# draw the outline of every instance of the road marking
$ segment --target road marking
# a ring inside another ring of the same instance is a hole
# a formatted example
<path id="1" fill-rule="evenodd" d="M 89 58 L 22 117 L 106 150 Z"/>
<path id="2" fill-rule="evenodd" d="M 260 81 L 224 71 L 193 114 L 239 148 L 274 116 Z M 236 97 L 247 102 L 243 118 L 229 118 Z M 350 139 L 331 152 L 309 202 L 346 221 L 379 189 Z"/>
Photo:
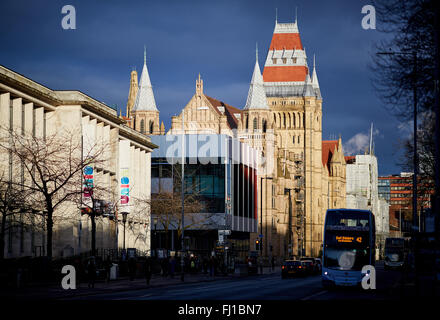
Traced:
<path id="1" fill-rule="evenodd" d="M 303 300 L 308 300 L 313 298 L 324 294 L 328 292 L 327 290 L 323 290 L 325 291 L 321 291 L 317 293 L 310 295 L 301 299 L 301 300 L 305 301 Z"/>

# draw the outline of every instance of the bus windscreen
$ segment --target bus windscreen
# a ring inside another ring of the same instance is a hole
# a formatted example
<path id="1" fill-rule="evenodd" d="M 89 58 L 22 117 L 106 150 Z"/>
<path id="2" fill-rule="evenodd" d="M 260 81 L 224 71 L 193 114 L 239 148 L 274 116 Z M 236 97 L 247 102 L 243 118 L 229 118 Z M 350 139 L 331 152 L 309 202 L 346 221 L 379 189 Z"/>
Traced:
<path id="1" fill-rule="evenodd" d="M 326 225 L 327 229 L 340 230 L 345 229 L 349 229 L 361 231 L 369 231 L 369 215 L 365 213 L 353 211 L 353 212 L 336 211 L 332 211 L 331 214 L 327 214 Z"/>

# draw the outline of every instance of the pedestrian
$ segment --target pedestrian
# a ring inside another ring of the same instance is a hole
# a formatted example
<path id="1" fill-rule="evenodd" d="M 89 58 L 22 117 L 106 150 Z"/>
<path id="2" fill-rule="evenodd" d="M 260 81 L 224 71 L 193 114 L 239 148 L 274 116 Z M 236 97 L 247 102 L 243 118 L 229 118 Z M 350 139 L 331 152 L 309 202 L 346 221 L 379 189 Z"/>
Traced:
<path id="1" fill-rule="evenodd" d="M 202 263 L 203 269 L 203 273 L 206 274 L 207 274 L 208 270 L 208 261 L 206 257 L 207 256 L 203 257 L 203 261 Z"/>
<path id="2" fill-rule="evenodd" d="M 88 288 L 94 288 L 95 281 L 96 277 L 96 267 L 95 258 L 93 257 L 91 257 L 88 263 L 87 269 L 88 271 Z"/>
<path id="3" fill-rule="evenodd" d="M 209 260 L 208 265 L 211 278 L 213 275 L 214 277 L 214 258 L 211 256 Z"/>
<path id="4" fill-rule="evenodd" d="M 171 257 L 170 264 L 170 277 L 173 278 L 174 276 L 176 263 L 176 259 L 173 257 Z"/>
<path id="5" fill-rule="evenodd" d="M 149 257 L 147 257 L 145 263 L 144 269 L 146 281 L 147 285 L 151 284 L 150 283 L 151 278 L 152 274 L 152 265 L 151 258 Z"/>
<path id="6" fill-rule="evenodd" d="M 129 273 L 130 281 L 133 281 L 135 277 L 136 273 L 136 262 L 135 258 L 131 257 L 129 260 L 128 265 L 129 263 Z"/>
<path id="7" fill-rule="evenodd" d="M 112 263 L 109 256 L 107 256 L 105 263 L 106 279 L 107 282 L 111 281 L 110 280 L 110 274 Z"/>

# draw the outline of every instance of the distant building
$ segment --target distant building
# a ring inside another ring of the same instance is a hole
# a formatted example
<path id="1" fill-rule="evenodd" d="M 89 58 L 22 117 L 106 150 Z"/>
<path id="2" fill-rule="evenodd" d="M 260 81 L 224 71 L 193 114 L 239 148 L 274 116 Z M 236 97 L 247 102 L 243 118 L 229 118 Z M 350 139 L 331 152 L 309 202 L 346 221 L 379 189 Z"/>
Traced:
<path id="1" fill-rule="evenodd" d="M 386 200 L 379 197 L 378 182 L 378 171 L 377 158 L 371 154 L 346 157 L 347 164 L 346 167 L 346 196 L 347 208 L 358 209 L 363 209 L 372 211 L 375 216 L 376 224 L 376 231 L 378 247 L 379 251 L 383 250 L 385 238 L 389 236 L 389 204 Z"/>
<path id="2" fill-rule="evenodd" d="M 402 172 L 402 174 L 379 177 L 379 194 L 381 198 L 389 201 L 390 205 L 389 210 L 390 232 L 392 236 L 406 236 L 410 234 L 413 218 L 413 201 L 413 174 Z M 421 211 L 423 216 L 424 210 L 431 207 L 430 196 L 433 192 L 433 185 L 429 180 L 423 179 L 423 183 L 419 178 L 418 187 L 418 212 L 419 220 L 423 222 L 423 218 L 419 215 Z M 419 225 L 419 221 L 416 221 L 416 225 Z M 420 231 L 424 231 L 422 227 Z"/>

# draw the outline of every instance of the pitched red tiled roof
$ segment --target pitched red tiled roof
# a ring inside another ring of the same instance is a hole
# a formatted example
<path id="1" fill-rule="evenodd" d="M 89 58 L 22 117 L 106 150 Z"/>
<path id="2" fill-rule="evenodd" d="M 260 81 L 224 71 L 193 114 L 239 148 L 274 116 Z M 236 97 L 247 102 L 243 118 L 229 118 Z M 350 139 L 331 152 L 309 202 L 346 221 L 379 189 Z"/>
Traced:
<path id="1" fill-rule="evenodd" d="M 242 114 L 242 110 L 236 108 L 223 102 L 209 96 L 205 95 L 205 96 L 214 107 L 218 114 L 221 114 L 217 107 L 222 105 L 225 109 L 225 116 L 226 114 L 228 124 L 231 129 L 233 129 L 237 128 L 238 124 L 238 120 L 233 113 L 237 113 Z"/>
<path id="2" fill-rule="evenodd" d="M 305 66 L 265 66 L 263 72 L 263 78 L 264 82 L 282 82 L 301 81 L 305 81 L 306 77 L 308 73 L 308 68 Z"/>
<path id="3" fill-rule="evenodd" d="M 322 141 L 322 164 L 328 169 L 329 169 L 329 165 L 335 149 L 338 145 L 338 140 L 329 140 L 327 141 Z"/>
<path id="4" fill-rule="evenodd" d="M 284 49 L 289 50 L 298 49 L 302 50 L 303 49 L 299 33 L 274 33 L 272 39 L 269 50 L 282 50 Z"/>

